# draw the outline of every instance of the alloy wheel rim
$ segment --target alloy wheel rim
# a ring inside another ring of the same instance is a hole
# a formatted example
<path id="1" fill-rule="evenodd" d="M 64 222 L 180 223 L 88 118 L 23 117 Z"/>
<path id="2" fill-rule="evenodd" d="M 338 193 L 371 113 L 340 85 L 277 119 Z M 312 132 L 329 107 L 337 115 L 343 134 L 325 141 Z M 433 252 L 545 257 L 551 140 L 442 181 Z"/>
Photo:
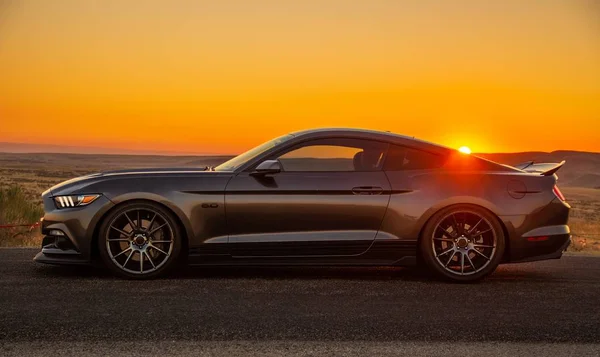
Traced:
<path id="1" fill-rule="evenodd" d="M 432 238 L 432 249 L 437 263 L 445 270 L 455 275 L 470 275 L 478 273 L 488 266 L 496 254 L 497 240 L 496 232 L 489 220 L 476 212 L 467 210 L 451 212 L 441 219 L 436 226 Z"/>
<path id="2" fill-rule="evenodd" d="M 152 209 L 144 208 L 135 208 L 123 212 L 116 216 L 110 223 L 106 237 L 106 246 L 109 257 L 117 267 L 126 272 L 138 275 L 148 274 L 161 268 L 169 259 L 172 253 L 174 245 L 174 234 L 170 223 L 162 214 Z"/>

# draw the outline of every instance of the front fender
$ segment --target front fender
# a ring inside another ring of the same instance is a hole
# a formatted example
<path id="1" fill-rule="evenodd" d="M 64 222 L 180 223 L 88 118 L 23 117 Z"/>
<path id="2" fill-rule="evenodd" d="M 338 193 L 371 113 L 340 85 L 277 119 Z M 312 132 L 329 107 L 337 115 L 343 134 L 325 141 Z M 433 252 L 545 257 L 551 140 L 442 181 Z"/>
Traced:
<path id="1" fill-rule="evenodd" d="M 173 200 L 159 194 L 148 192 L 128 192 L 115 196 L 109 197 L 115 206 L 117 206 L 127 202 L 143 200 L 141 201 L 149 201 L 161 204 L 174 213 L 176 217 L 184 228 L 186 236 L 191 240 L 195 235 L 190 219 L 190 218 Z"/>

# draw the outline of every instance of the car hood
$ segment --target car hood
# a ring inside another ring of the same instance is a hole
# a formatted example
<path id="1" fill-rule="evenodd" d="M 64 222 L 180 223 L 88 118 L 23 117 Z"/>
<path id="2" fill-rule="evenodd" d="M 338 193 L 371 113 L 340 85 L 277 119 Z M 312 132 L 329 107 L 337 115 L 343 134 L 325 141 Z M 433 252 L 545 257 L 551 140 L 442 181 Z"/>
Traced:
<path id="1" fill-rule="evenodd" d="M 109 171 L 91 174 L 74 178 L 60 183 L 45 191 L 42 195 L 59 195 L 76 193 L 78 190 L 82 189 L 92 183 L 107 180 L 117 179 L 122 177 L 139 176 L 163 176 L 176 175 L 176 176 L 188 174 L 193 175 L 206 175 L 225 174 L 221 172 L 210 171 L 205 168 L 166 168 L 152 168 L 132 169 Z"/>

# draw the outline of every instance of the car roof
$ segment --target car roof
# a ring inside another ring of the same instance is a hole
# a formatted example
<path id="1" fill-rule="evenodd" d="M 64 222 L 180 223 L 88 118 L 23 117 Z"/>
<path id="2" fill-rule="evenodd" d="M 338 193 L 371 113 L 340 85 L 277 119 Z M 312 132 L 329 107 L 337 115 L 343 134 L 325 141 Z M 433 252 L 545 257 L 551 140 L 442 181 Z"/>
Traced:
<path id="1" fill-rule="evenodd" d="M 428 150 L 442 151 L 453 150 L 453 149 L 441 145 L 418 139 L 414 137 L 393 133 L 389 131 L 381 131 L 368 129 L 354 128 L 317 128 L 313 129 L 303 130 L 290 133 L 290 135 L 299 138 L 319 138 L 331 136 L 336 136 L 360 138 L 384 141 L 401 145 L 407 145 Z"/>

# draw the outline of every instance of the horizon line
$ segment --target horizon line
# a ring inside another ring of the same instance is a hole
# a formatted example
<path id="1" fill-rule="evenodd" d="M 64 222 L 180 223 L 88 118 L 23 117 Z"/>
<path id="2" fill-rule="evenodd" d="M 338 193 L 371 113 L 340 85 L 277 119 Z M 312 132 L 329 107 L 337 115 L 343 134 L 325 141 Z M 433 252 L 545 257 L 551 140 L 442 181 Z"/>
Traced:
<path id="1" fill-rule="evenodd" d="M 115 148 L 113 149 L 105 147 L 60 145 L 52 144 L 37 144 L 17 142 L 0 142 L 0 153 L 5 154 L 63 154 L 86 155 L 101 155 L 124 156 L 203 156 L 220 157 L 218 156 L 233 157 L 242 153 L 204 153 L 189 151 L 177 151 L 159 150 L 155 151 L 149 150 L 130 150 L 122 148 Z M 551 153 L 564 151 L 581 153 L 600 154 L 600 152 L 565 149 L 557 149 L 559 150 L 547 151 L 533 150 L 509 152 L 474 152 L 473 155 L 487 155 L 492 154 L 496 155 L 503 154 L 536 153 L 551 154 Z M 5 146 L 22 147 L 7 151 Z M 27 151 L 27 147 L 37 147 L 41 148 Z M 60 151 L 48 151 L 49 148 L 56 148 Z M 88 152 L 81 152 L 81 150 L 91 150 Z"/>

